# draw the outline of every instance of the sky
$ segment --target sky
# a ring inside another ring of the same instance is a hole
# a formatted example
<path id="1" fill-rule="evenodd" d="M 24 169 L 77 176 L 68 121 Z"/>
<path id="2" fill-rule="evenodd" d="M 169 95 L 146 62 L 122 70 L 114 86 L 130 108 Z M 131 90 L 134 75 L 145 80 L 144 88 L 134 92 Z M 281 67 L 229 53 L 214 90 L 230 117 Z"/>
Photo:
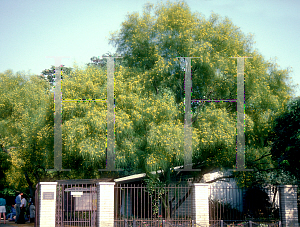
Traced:
<path id="1" fill-rule="evenodd" d="M 144 4 L 148 2 L 156 4 L 158 0 L 115 0 L 111 1 L 105 0 L 53 0 L 49 1 L 43 0 L 0 0 L 0 72 L 10 69 L 15 73 L 21 71 L 32 74 L 40 74 L 43 70 L 51 67 L 55 62 L 53 58 L 46 58 L 50 56 L 67 56 L 71 58 L 63 58 L 62 64 L 71 68 L 75 63 L 81 67 L 90 62 L 90 58 L 94 56 L 98 57 L 108 52 L 114 53 L 116 49 L 109 43 L 110 32 L 115 32 L 121 28 L 121 23 L 126 20 L 127 13 L 138 12 L 142 14 Z M 192 12 L 199 12 L 207 18 L 214 12 L 223 17 L 227 16 L 244 34 L 253 33 L 255 43 L 253 47 L 259 51 L 266 60 L 275 59 L 282 69 L 290 68 L 294 71 L 290 73 L 292 85 L 300 84 L 300 67 L 299 60 L 300 47 L 299 43 L 300 37 L 300 1 L 296 0 L 208 0 L 185 0 Z M 300 85 L 295 91 L 294 97 L 300 96 Z"/>

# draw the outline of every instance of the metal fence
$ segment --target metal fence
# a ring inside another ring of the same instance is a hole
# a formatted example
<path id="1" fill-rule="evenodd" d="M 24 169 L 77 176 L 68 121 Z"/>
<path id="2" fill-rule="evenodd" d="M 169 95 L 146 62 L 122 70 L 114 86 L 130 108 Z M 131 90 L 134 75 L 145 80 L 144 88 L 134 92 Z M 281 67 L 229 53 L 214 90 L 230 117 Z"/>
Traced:
<path id="1" fill-rule="evenodd" d="M 226 222 L 222 220 L 221 219 L 218 223 L 210 225 L 210 227 L 282 227 L 281 222 L 282 221 L 266 222 L 255 222 L 251 221 L 235 222 Z"/>
<path id="2" fill-rule="evenodd" d="M 116 227 L 123 226 L 170 226 L 196 226 L 194 219 L 194 213 L 193 206 L 195 202 L 192 187 L 187 184 L 181 185 L 163 185 L 159 187 L 151 187 L 141 184 L 116 184 L 114 188 L 114 222 Z M 209 186 L 208 190 L 209 212 L 209 226 L 279 226 L 279 195 L 277 186 L 271 186 L 267 188 L 253 188 L 245 189 L 230 187 L 223 187 Z M 62 181 L 57 183 L 56 204 L 56 226 L 96 226 L 97 220 L 97 201 L 99 200 L 96 183 L 66 183 Z M 40 192 L 38 184 L 35 196 L 36 210 L 36 222 L 35 226 L 39 226 L 39 214 Z"/>
<path id="3" fill-rule="evenodd" d="M 89 227 L 96 226 L 97 214 L 97 184 L 70 184 L 58 183 L 57 187 L 56 204 L 56 226 L 87 226 Z"/>
<path id="4" fill-rule="evenodd" d="M 271 224 L 279 221 L 279 195 L 277 187 L 273 187 L 261 188 L 251 188 L 245 189 L 230 187 L 221 187 L 209 186 L 209 214 L 210 224 L 220 226 L 220 221 L 222 220 L 227 223 L 245 222 L 250 221 L 257 222 L 266 221 Z"/>
<path id="5" fill-rule="evenodd" d="M 35 206 L 35 218 L 34 225 L 35 227 L 39 227 L 40 225 L 39 220 L 40 222 L 39 218 L 40 204 L 40 197 L 39 182 L 36 186 L 35 195 L 35 200 L 34 198 Z"/>
<path id="6" fill-rule="evenodd" d="M 191 188 L 186 185 L 171 185 L 159 187 L 153 187 L 151 188 L 141 184 L 142 185 L 117 184 L 115 187 L 115 226 L 191 226 L 192 216 L 192 201 Z"/>
<path id="7" fill-rule="evenodd" d="M 298 184 L 297 191 L 297 201 L 298 215 L 298 221 L 300 227 L 300 187 Z"/>

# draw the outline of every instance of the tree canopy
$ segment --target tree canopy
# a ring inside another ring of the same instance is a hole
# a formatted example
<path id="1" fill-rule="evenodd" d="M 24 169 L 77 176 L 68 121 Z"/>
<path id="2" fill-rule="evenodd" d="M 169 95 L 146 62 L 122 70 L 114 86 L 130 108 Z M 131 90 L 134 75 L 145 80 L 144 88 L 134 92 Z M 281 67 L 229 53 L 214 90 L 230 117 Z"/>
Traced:
<path id="1" fill-rule="evenodd" d="M 236 56 L 250 56 L 254 58 L 245 60 L 245 110 L 246 162 L 247 168 L 254 168 L 255 170 L 273 168 L 268 137 L 271 130 L 272 122 L 284 109 L 285 103 L 291 98 L 293 90 L 288 82 L 289 76 L 289 70 L 283 70 L 278 68 L 277 64 L 271 61 L 266 61 L 258 51 L 252 49 L 253 39 L 251 33 L 247 36 L 226 17 L 224 19 L 213 12 L 207 20 L 202 14 L 192 13 L 186 2 L 181 1 L 173 3 L 159 4 L 155 7 L 150 4 L 146 5 L 142 15 L 138 13 L 128 14 L 127 18 L 121 25 L 120 30 L 112 33 L 110 41 L 117 49 L 117 53 L 124 56 L 124 66 L 138 70 L 142 78 L 142 83 L 149 92 L 158 94 L 163 90 L 167 89 L 174 94 L 176 105 L 179 112 L 178 121 L 183 125 L 184 111 L 184 66 L 175 57 L 201 57 L 192 61 L 192 99 L 236 99 L 236 60 L 229 57 Z M 235 155 L 235 136 L 236 108 L 234 104 L 221 103 L 193 104 L 193 130 L 197 140 L 193 140 L 193 163 L 198 163 L 198 168 L 205 169 L 221 167 L 233 167 Z"/>

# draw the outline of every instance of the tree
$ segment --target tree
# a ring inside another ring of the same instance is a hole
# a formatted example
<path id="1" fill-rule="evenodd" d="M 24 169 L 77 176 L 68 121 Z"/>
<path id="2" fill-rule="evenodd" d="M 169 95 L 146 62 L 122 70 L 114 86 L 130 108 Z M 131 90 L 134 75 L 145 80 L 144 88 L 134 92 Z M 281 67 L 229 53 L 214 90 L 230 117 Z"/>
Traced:
<path id="1" fill-rule="evenodd" d="M 52 109 L 49 105 L 51 98 L 49 90 L 49 84 L 42 80 L 37 76 L 29 76 L 19 73 L 13 74 L 12 71 L 7 71 L 1 75 L 1 90 L 1 95 L 2 99 L 0 103 L 1 107 L 0 112 L 0 131 L 2 143 L 1 146 L 3 151 L 8 150 L 11 157 L 12 166 L 6 174 L 6 178 L 10 185 L 16 188 L 23 188 L 29 185 L 31 196 L 35 195 L 34 194 L 35 183 L 39 181 L 45 173 L 45 165 L 47 162 L 47 155 L 50 153 L 48 149 L 53 149 L 50 143 L 53 132 L 53 121 L 51 115 L 53 119 L 53 113 Z"/>
<path id="2" fill-rule="evenodd" d="M 3 143 L 1 141 L 0 148 L 1 148 L 0 151 L 0 191 L 4 189 L 7 185 L 6 173 L 11 167 L 11 159 L 9 155 L 9 149 L 6 149 Z M 1 139 L 1 134 L 0 137 Z"/>
<path id="3" fill-rule="evenodd" d="M 270 133 L 270 137 L 272 142 L 271 149 L 272 157 L 278 164 L 281 169 L 290 173 L 298 179 L 296 180 L 300 180 L 299 167 L 300 160 L 298 157 L 300 150 L 300 97 L 293 99 L 287 104 L 285 112 L 279 116 L 275 119 L 272 132 Z"/>
<path id="4" fill-rule="evenodd" d="M 239 185 L 244 187 L 260 183 L 262 173 L 282 175 L 271 158 L 269 134 L 274 119 L 284 111 L 284 105 L 291 97 L 293 93 L 292 86 L 287 83 L 289 76 L 289 70 L 280 70 L 274 61 L 266 61 L 258 51 L 252 49 L 253 38 L 251 34 L 246 37 L 226 16 L 224 20 L 218 15 L 213 13 L 207 21 L 201 14 L 192 14 L 189 7 L 184 1 L 156 5 L 154 12 L 151 4 L 146 5 L 141 16 L 137 13 L 129 14 L 121 26 L 120 30 L 111 34 L 110 43 L 117 47 L 117 53 L 124 56 L 124 65 L 137 71 L 142 79 L 142 83 L 145 87 L 146 93 L 153 95 L 164 95 L 165 90 L 174 95 L 177 112 L 176 121 L 171 121 L 177 127 L 178 137 L 168 123 L 164 122 L 158 125 L 152 124 L 147 134 L 147 156 L 145 164 L 148 169 L 162 169 L 163 173 L 158 178 L 148 177 L 151 182 L 155 181 L 158 186 L 162 182 L 169 183 L 171 175 L 169 169 L 179 164 L 183 165 L 183 136 L 182 131 L 184 119 L 184 65 L 175 57 L 182 56 L 201 57 L 193 60 L 192 67 L 193 95 L 191 99 L 236 99 L 236 61 L 230 56 L 252 56 L 253 58 L 245 61 L 245 98 L 246 102 L 245 117 L 246 129 L 245 133 L 246 139 L 246 162 L 247 168 L 254 168 L 253 172 L 232 173 L 237 180 Z M 231 103 L 200 103 L 192 105 L 193 137 L 193 158 L 194 168 L 201 168 L 201 172 L 194 177 L 194 181 L 199 181 L 204 174 L 214 169 L 222 169 L 235 168 L 235 137 L 236 107 Z M 175 204 L 174 211 L 179 204 Z"/>
<path id="5" fill-rule="evenodd" d="M 42 74 L 44 77 L 50 84 L 52 86 L 54 85 L 55 77 L 55 66 L 52 65 L 50 69 L 46 69 L 42 71 Z M 61 68 L 62 72 L 63 70 L 66 75 L 69 75 L 72 70 L 72 68 L 70 67 L 65 67 L 64 64 Z M 60 78 L 63 79 L 63 78 L 64 77 Z"/>
<path id="6" fill-rule="evenodd" d="M 91 63 L 86 64 L 89 66 L 92 65 L 103 67 L 107 66 L 106 65 L 106 61 L 102 58 L 97 57 L 93 56 L 91 59 L 90 57 Z"/>
<path id="7" fill-rule="evenodd" d="M 191 13 L 190 9 L 184 1 L 177 2 L 157 5 L 153 13 L 153 5 L 147 3 L 141 16 L 137 13 L 129 14 L 121 26 L 120 30 L 111 34 L 110 43 L 117 47 L 117 53 L 124 56 L 126 67 L 136 69 L 140 74 L 144 85 L 149 94 L 158 94 L 162 91 L 168 90 L 175 95 L 175 100 L 178 112 L 178 128 L 182 127 L 184 119 L 184 67 L 180 61 L 176 60 L 176 56 L 194 56 L 202 58 L 193 60 L 192 67 L 193 95 L 191 99 L 236 99 L 236 61 L 230 56 L 254 56 L 251 60 L 245 61 L 246 135 L 246 162 L 247 168 L 253 168 L 257 171 L 275 168 L 271 158 L 268 135 L 271 129 L 271 124 L 275 117 L 283 111 L 284 104 L 292 97 L 293 88 L 286 82 L 289 76 L 289 70 L 282 70 L 273 62 L 264 60 L 257 50 L 252 50 L 253 39 L 251 34 L 246 37 L 226 16 L 224 20 L 218 15 L 213 12 L 207 21 L 201 14 Z M 231 103 L 199 103 L 192 106 L 194 136 L 197 135 L 194 141 L 193 158 L 194 167 L 203 169 L 200 176 L 214 168 L 234 168 L 235 160 L 235 135 L 236 107 Z M 167 162 L 164 154 L 171 154 L 172 152 L 165 153 L 160 151 L 171 149 L 169 143 L 162 143 L 171 139 L 166 136 L 157 136 L 152 146 L 151 134 L 147 134 L 148 138 L 147 142 L 153 155 L 152 161 L 159 166 L 169 167 L 175 164 L 170 157 Z M 254 173 L 239 173 L 243 185 L 251 183 L 254 179 Z M 179 149 L 179 144 L 175 150 L 182 154 L 183 150 Z M 155 126 L 154 133 L 158 130 L 159 126 Z M 161 155 L 163 163 L 158 160 Z M 169 127 L 165 125 L 162 130 Z"/>

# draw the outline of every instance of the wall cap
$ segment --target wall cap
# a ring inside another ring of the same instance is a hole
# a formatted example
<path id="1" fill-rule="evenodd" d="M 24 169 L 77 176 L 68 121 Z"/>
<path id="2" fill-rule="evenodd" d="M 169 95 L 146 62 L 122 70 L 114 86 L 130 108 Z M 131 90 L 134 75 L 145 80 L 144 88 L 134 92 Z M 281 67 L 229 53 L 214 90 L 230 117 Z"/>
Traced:
<path id="1" fill-rule="evenodd" d="M 40 185 L 57 185 L 57 182 L 39 182 Z"/>
<path id="2" fill-rule="evenodd" d="M 283 187 L 281 188 L 285 187 L 287 188 L 294 187 L 298 187 L 298 185 L 278 185 L 278 187 Z"/>
<path id="3" fill-rule="evenodd" d="M 98 182 L 99 185 L 115 185 L 115 182 Z"/>
<path id="4" fill-rule="evenodd" d="M 193 183 L 194 186 L 209 186 L 211 184 L 201 183 Z"/>

